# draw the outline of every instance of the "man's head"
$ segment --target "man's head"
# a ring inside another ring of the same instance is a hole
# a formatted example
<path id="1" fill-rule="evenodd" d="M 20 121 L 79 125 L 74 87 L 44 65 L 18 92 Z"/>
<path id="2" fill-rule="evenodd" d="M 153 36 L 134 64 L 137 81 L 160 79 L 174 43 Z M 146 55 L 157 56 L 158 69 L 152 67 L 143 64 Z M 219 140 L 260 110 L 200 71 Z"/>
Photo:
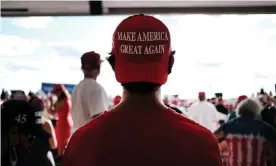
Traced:
<path id="1" fill-rule="evenodd" d="M 215 105 L 216 103 L 216 98 L 211 98 L 210 102 Z"/>
<path id="2" fill-rule="evenodd" d="M 218 105 L 224 105 L 224 100 L 221 98 L 219 98 L 218 101 Z"/>
<path id="3" fill-rule="evenodd" d="M 205 92 L 199 92 L 198 95 L 199 101 L 205 101 L 206 97 Z"/>
<path id="4" fill-rule="evenodd" d="M 83 72 L 85 77 L 87 78 L 88 77 L 96 79 L 97 77 L 100 73 L 100 69 L 102 60 L 101 59 L 99 54 L 93 51 L 89 52 L 87 52 L 82 55 L 81 60 L 81 68 Z"/>
<path id="5" fill-rule="evenodd" d="M 11 99 L 16 100 L 27 100 L 27 97 L 24 91 L 22 90 L 11 90 Z"/>
<path id="6" fill-rule="evenodd" d="M 117 81 L 121 83 L 125 90 L 130 93 L 141 94 L 146 94 L 158 91 L 161 86 L 166 83 L 168 75 L 170 74 L 174 63 L 174 57 L 175 51 L 171 51 L 171 42 L 170 33 L 166 25 L 159 20 L 151 16 L 141 15 L 129 16 L 119 24 L 114 33 L 113 38 L 113 44 L 111 56 L 107 59 L 115 73 Z"/>
<path id="7" fill-rule="evenodd" d="M 263 108 L 259 100 L 256 100 L 248 98 L 244 100 L 239 103 L 237 107 L 237 111 L 238 115 L 243 116 L 254 116 L 252 117 L 260 115 L 261 111 Z"/>
<path id="8" fill-rule="evenodd" d="M 37 98 L 36 94 L 31 91 L 28 93 L 27 100 L 31 102 L 33 99 Z"/>
<path id="9" fill-rule="evenodd" d="M 260 101 L 264 108 L 266 108 L 270 106 L 269 97 L 265 95 L 261 95 L 259 98 L 259 102 Z"/>
<path id="10" fill-rule="evenodd" d="M 1 100 L 5 100 L 9 99 L 9 94 L 7 90 L 6 92 L 3 88 L 2 91 L 1 96 Z"/>

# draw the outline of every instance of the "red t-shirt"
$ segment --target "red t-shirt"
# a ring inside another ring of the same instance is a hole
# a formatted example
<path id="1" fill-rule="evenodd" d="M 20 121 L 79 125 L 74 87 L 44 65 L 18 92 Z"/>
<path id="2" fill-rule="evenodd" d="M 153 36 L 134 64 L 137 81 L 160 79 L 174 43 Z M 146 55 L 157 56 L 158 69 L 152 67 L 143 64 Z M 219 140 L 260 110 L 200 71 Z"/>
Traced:
<path id="1" fill-rule="evenodd" d="M 106 112 L 85 125 L 74 133 L 66 150 L 63 160 L 62 166 L 150 166 L 222 166 L 218 143 L 213 134 L 209 131 L 183 116 L 176 113 L 172 109 L 152 111 L 133 111 L 119 110 Z"/>

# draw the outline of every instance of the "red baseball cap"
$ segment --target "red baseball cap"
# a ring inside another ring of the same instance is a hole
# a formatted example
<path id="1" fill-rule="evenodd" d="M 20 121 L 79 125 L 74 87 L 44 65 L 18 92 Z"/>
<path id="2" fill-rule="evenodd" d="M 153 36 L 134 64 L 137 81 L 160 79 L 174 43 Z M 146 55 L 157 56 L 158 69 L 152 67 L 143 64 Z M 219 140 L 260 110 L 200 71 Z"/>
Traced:
<path id="1" fill-rule="evenodd" d="M 168 74 L 168 65 L 169 57 L 171 53 L 171 42 L 170 33 L 166 25 L 155 17 L 141 14 L 137 15 L 131 16 L 122 21 L 117 27 L 113 35 L 112 53 L 115 57 L 115 74 L 117 81 L 121 83 L 140 82 L 149 82 L 159 84 L 165 84 L 167 80 Z"/>
<path id="2" fill-rule="evenodd" d="M 102 61 L 99 54 L 93 51 L 89 52 L 87 52 L 82 55 L 81 60 L 81 64 L 83 69 L 88 69 L 99 68 Z"/>
<path id="3" fill-rule="evenodd" d="M 174 99 L 172 102 L 173 105 L 178 105 L 178 100 Z"/>
<path id="4" fill-rule="evenodd" d="M 238 104 L 249 97 L 245 96 L 247 95 L 243 95 L 239 96 L 237 100 L 237 104 Z"/>
<path id="5" fill-rule="evenodd" d="M 205 92 L 199 92 L 198 95 L 200 97 L 205 97 Z"/>
<path id="6" fill-rule="evenodd" d="M 60 91 L 66 88 L 64 86 L 63 84 L 55 84 L 52 89 L 52 93 L 55 94 Z"/>
<path id="7" fill-rule="evenodd" d="M 114 105 L 115 105 L 119 104 L 121 100 L 121 96 L 115 96 L 114 100 L 113 101 Z"/>

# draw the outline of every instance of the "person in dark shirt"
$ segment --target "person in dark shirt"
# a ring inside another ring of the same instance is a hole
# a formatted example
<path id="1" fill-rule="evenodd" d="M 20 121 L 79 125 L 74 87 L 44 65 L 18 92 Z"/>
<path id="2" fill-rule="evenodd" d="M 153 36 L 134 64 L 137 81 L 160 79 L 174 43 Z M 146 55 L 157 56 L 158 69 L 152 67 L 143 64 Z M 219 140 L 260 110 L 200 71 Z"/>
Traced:
<path id="1" fill-rule="evenodd" d="M 268 107 L 264 109 L 261 113 L 262 120 L 263 120 L 271 125 L 276 129 L 276 111 L 275 107 Z"/>
<path id="2" fill-rule="evenodd" d="M 264 108 L 261 113 L 261 116 L 262 120 L 266 122 L 271 125 L 276 129 L 276 110 L 275 108 L 270 101 L 269 97 L 267 96 L 262 96 L 260 99 L 261 102 Z"/>
<path id="3" fill-rule="evenodd" d="M 1 105 L 1 118 L 2 136 L 1 144 L 5 145 L 2 149 L 2 157 L 5 161 L 2 161 L 2 165 L 6 165 L 27 166 L 53 166 L 55 165 L 52 153 L 51 154 L 50 147 L 48 141 L 52 136 L 43 130 L 41 123 L 41 116 L 36 114 L 35 110 L 27 101 L 21 100 L 10 100 Z"/>
<path id="4" fill-rule="evenodd" d="M 223 99 L 219 98 L 221 99 L 218 99 L 218 102 L 216 106 L 217 111 L 223 114 L 227 115 L 228 114 L 228 110 L 223 104 Z"/>

